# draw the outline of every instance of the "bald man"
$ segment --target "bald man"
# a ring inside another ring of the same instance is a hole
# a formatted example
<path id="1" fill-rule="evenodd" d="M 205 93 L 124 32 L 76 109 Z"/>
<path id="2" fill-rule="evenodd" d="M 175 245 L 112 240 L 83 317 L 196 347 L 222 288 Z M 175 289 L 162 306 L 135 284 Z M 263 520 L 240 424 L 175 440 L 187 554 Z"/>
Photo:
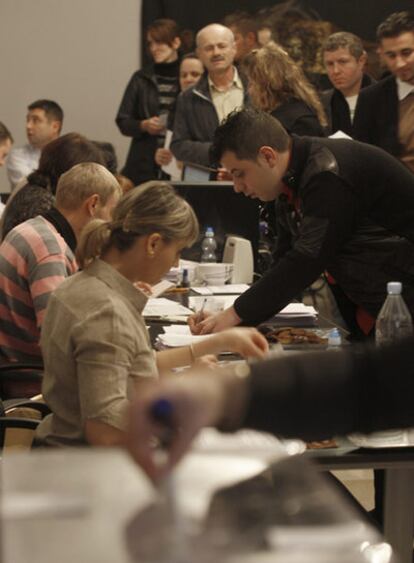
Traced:
<path id="1" fill-rule="evenodd" d="M 174 133 L 171 146 L 172 151 L 178 160 L 208 166 L 215 163 L 210 162 L 209 151 L 215 130 L 227 115 L 236 109 L 244 106 L 247 101 L 247 88 L 233 63 L 236 53 L 236 47 L 233 33 L 230 29 L 220 24 L 215 23 L 202 28 L 196 36 L 197 54 L 207 70 L 197 84 L 181 94 L 178 99 L 174 125 Z"/>

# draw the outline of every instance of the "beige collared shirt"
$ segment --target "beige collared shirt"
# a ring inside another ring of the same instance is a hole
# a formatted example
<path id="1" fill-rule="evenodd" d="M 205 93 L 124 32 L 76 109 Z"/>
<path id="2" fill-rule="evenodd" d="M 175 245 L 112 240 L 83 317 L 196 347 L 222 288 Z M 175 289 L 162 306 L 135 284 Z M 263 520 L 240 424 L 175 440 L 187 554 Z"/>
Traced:
<path id="1" fill-rule="evenodd" d="M 224 90 L 216 87 L 210 77 L 208 75 L 208 80 L 211 97 L 219 118 L 219 124 L 233 111 L 237 109 L 241 109 L 243 107 L 244 95 L 244 90 L 243 85 L 236 67 L 233 67 L 234 72 L 232 81 L 229 87 Z"/>
<path id="2" fill-rule="evenodd" d="M 94 419 L 119 429 L 125 430 L 130 384 L 144 377 L 157 377 L 155 358 L 141 313 L 148 299 L 124 277 L 104 261 L 96 260 L 83 271 L 68 278 L 51 296 L 42 329 L 41 341 L 45 370 L 42 390 L 45 399 L 53 414 L 45 418 L 37 429 L 36 437 L 43 442 L 52 445 L 75 445 L 85 443 L 84 428 L 86 420 Z"/>

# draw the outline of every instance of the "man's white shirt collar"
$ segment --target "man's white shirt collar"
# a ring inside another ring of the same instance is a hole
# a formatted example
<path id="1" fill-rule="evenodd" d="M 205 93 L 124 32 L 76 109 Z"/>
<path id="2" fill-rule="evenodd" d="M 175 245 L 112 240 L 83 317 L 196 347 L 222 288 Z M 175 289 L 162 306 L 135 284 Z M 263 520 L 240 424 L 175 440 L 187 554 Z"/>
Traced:
<path id="1" fill-rule="evenodd" d="M 399 101 L 401 101 L 407 97 L 411 92 L 414 92 L 414 85 L 412 85 L 399 79 L 400 78 L 396 78 L 398 97 Z"/>

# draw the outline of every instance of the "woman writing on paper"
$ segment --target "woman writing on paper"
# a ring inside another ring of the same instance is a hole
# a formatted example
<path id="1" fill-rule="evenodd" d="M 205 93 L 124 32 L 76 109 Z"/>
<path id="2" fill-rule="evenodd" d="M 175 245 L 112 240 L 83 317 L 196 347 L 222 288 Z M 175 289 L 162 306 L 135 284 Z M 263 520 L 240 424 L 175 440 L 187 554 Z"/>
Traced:
<path id="1" fill-rule="evenodd" d="M 192 209 L 168 184 L 161 182 L 148 182 L 123 196 L 116 207 L 111 222 L 94 221 L 85 229 L 78 248 L 78 259 L 83 270 L 63 283 L 50 299 L 42 331 L 41 343 L 45 367 L 43 394 L 53 413 L 42 421 L 37 430 L 36 442 L 46 445 L 116 445 L 124 443 L 125 418 L 131 389 L 145 378 L 168 374 L 172 368 L 192 364 L 201 356 L 227 350 L 246 356 L 263 357 L 267 351 L 267 343 L 255 329 L 232 329 L 186 347 L 154 353 L 142 315 L 147 297 L 133 285 L 139 280 L 151 284 L 158 282 L 179 259 L 181 250 L 195 241 L 198 234 L 197 220 Z"/>

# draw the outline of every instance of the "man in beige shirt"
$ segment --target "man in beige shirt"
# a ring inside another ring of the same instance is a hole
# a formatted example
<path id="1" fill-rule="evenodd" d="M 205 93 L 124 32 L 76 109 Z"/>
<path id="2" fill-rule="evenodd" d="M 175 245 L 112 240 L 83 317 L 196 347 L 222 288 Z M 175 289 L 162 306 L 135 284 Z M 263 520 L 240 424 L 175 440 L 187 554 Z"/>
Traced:
<path id="1" fill-rule="evenodd" d="M 246 85 L 233 64 L 236 52 L 234 36 L 230 29 L 220 24 L 214 23 L 205 27 L 198 32 L 196 39 L 198 56 L 206 68 L 206 72 L 196 85 L 181 94 L 178 99 L 174 127 L 174 132 L 171 149 L 178 160 L 207 166 L 211 165 L 209 151 L 215 130 L 224 118 L 231 112 L 244 106 L 247 101 L 247 92 Z"/>

